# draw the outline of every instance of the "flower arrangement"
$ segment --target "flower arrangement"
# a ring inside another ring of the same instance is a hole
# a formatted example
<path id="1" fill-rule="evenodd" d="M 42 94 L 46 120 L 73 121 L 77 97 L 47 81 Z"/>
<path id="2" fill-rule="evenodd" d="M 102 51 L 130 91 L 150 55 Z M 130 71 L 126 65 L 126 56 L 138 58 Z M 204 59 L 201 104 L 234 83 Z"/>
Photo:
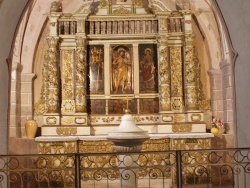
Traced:
<path id="1" fill-rule="evenodd" d="M 223 129 L 224 127 L 224 123 L 221 119 L 213 118 L 212 123 L 212 127 L 220 129 Z"/>

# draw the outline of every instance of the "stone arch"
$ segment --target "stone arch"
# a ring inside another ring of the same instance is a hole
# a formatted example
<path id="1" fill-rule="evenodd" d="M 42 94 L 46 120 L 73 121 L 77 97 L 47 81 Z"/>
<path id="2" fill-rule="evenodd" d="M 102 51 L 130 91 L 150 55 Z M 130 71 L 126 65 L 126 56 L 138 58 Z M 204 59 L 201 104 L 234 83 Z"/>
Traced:
<path id="1" fill-rule="evenodd" d="M 232 68 L 232 62 L 231 58 L 226 55 L 226 51 L 229 50 L 229 38 L 222 34 L 225 32 L 225 28 L 222 27 L 222 22 L 217 22 L 220 23 L 216 26 L 220 28 L 220 38 L 217 39 L 215 32 L 209 32 L 209 21 L 206 16 L 204 16 L 198 12 L 196 16 L 201 29 L 204 34 L 206 38 L 205 45 L 207 48 L 207 54 L 209 54 L 210 69 L 209 74 L 210 72 L 211 93 L 212 97 L 212 107 L 213 115 L 218 116 L 226 120 L 227 124 L 234 124 L 233 120 L 229 119 L 230 117 L 230 112 L 233 117 L 234 115 L 233 109 L 229 107 L 233 102 L 233 96 L 229 96 L 229 98 L 226 96 L 233 93 L 233 89 L 230 85 L 232 86 L 232 82 L 229 78 L 233 76 L 232 72 L 228 71 L 228 69 Z M 50 4 L 52 0 L 48 1 L 38 1 L 33 5 L 32 10 L 27 23 L 25 23 L 25 33 L 20 39 L 23 37 L 22 48 L 23 50 L 19 52 L 21 56 L 21 60 L 19 63 L 23 65 L 22 75 L 27 77 L 29 74 L 29 78 L 32 82 L 34 75 L 34 68 L 33 70 L 35 52 L 37 51 L 38 44 L 41 34 L 44 30 L 44 24 L 46 20 L 46 15 L 45 17 L 44 12 L 49 12 Z M 78 10 L 75 8 L 81 1 L 80 0 L 70 1 L 71 0 L 62 1 L 63 5 L 66 12 L 75 12 Z M 152 3 L 152 5 L 159 8 L 159 10 L 163 10 L 168 11 L 174 8 L 173 4 L 168 6 L 166 2 L 161 1 L 157 0 Z M 21 115 L 22 123 L 23 124 L 27 116 L 32 116 L 31 108 L 32 110 L 32 104 L 31 102 L 27 114 Z M 216 50 L 222 50 L 222 56 L 216 59 Z M 220 49 L 220 44 L 223 44 L 223 49 Z M 29 98 L 30 97 L 33 99 L 31 91 Z M 217 42 L 215 43 L 211 42 L 214 40 Z M 231 134 L 233 129 L 230 128 Z M 226 86 L 227 82 L 229 85 L 228 87 Z M 89 3 L 89 1 L 84 3 Z M 221 98 L 216 98 L 219 96 Z M 211 8 L 215 8 L 214 6 Z"/>

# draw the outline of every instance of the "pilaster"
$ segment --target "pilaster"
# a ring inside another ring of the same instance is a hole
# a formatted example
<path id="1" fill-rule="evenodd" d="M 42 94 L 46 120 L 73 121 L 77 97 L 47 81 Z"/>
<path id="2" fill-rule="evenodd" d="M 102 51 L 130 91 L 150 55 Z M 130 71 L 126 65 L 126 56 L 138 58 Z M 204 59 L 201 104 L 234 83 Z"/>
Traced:
<path id="1" fill-rule="evenodd" d="M 20 63 L 13 62 L 11 76 L 11 88 L 10 104 L 11 102 L 10 109 L 10 119 L 9 126 L 10 124 L 9 131 L 9 137 L 16 137 L 20 138 L 21 136 L 21 74 L 23 67 Z"/>
<path id="2" fill-rule="evenodd" d="M 208 71 L 209 75 L 210 75 L 211 91 L 211 97 L 212 111 L 212 115 L 218 118 L 224 119 L 223 106 L 223 102 L 222 85 L 222 74 L 221 70 L 213 70 L 215 69 Z"/>
<path id="3" fill-rule="evenodd" d="M 26 120 L 32 118 L 33 114 L 33 93 L 33 82 L 36 77 L 36 75 L 32 73 L 22 73 L 21 76 L 21 114 L 21 128 L 22 136 L 25 136 L 25 132 L 24 127 Z"/>

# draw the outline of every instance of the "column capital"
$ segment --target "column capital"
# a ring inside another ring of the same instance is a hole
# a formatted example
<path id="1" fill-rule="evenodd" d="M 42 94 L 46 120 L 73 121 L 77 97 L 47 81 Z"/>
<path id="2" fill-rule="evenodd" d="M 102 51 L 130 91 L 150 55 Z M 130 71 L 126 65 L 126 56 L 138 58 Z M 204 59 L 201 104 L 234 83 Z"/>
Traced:
<path id="1" fill-rule="evenodd" d="M 21 81 L 24 82 L 31 82 L 38 76 L 36 74 L 32 73 L 21 73 Z"/>

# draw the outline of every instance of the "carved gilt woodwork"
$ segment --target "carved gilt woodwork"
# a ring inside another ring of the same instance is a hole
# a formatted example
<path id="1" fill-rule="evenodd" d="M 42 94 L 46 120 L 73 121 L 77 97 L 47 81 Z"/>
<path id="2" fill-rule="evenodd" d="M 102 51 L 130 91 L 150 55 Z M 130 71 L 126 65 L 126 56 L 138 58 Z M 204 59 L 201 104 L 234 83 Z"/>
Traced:
<path id="1" fill-rule="evenodd" d="M 44 116 L 44 125 L 50 126 L 53 133 L 57 132 L 57 135 L 67 135 L 81 134 L 88 135 L 98 133 L 98 129 L 108 131 L 114 126 L 118 125 L 125 110 L 128 107 L 137 123 L 145 127 L 151 126 L 153 130 L 176 132 L 192 132 L 194 127 L 189 124 L 204 124 L 203 114 L 200 110 L 209 110 L 210 106 L 209 100 L 205 98 L 203 91 L 203 85 L 201 81 L 201 68 L 198 57 L 198 52 L 194 44 L 195 40 L 191 25 L 186 31 L 187 25 L 192 23 L 191 12 L 176 11 L 172 12 L 168 11 L 161 2 L 157 1 L 152 2 L 152 7 L 144 7 L 141 0 L 128 2 L 117 2 L 102 0 L 94 10 L 90 11 L 92 2 L 85 2 L 78 10 L 71 14 L 59 12 L 61 5 L 53 5 L 56 11 L 48 14 L 50 22 L 50 32 L 47 41 L 49 46 L 44 58 L 42 87 L 39 100 L 35 103 L 35 114 Z M 93 132 L 80 133 L 77 128 L 81 125 L 88 126 Z M 73 125 L 76 129 L 70 129 L 59 127 L 61 125 Z M 175 123 L 181 123 L 185 128 L 181 127 Z M 194 130 L 204 132 L 204 128 Z M 201 119 L 194 114 L 201 114 Z M 104 125 L 108 129 L 102 129 Z M 129 98 L 128 104 L 125 99 Z"/>

